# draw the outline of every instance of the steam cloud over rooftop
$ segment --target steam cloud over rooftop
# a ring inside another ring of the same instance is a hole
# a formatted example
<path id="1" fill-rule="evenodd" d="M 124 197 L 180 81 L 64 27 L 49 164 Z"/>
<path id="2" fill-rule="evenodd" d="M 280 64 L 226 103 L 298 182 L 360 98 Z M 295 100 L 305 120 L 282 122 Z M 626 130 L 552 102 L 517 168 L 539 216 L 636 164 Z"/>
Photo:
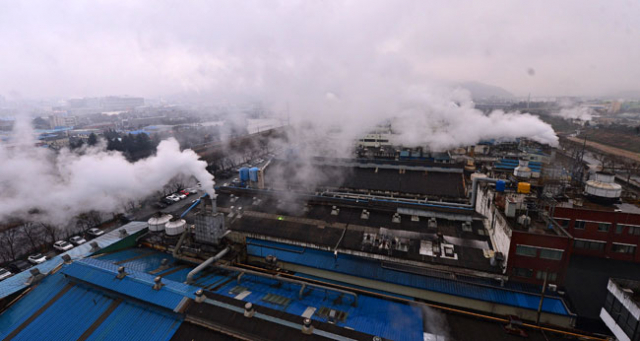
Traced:
<path id="1" fill-rule="evenodd" d="M 119 152 L 107 152 L 102 147 L 87 148 L 82 155 L 64 149 L 58 155 L 49 149 L 34 146 L 29 125 L 19 119 L 14 130 L 16 137 L 16 143 L 10 146 L 0 144 L 0 158 L 3 162 L 0 172 L 0 186 L 4 189 L 0 201 L 0 222 L 10 217 L 25 217 L 36 208 L 39 213 L 29 215 L 28 220 L 62 224 L 78 214 L 92 210 L 103 212 L 122 211 L 125 202 L 141 200 L 155 193 L 176 176 L 195 176 L 207 193 L 213 194 L 213 176 L 206 171 L 206 162 L 198 160 L 198 156 L 191 150 L 180 151 L 178 142 L 173 139 L 163 141 L 158 145 L 156 155 L 131 163 Z"/>

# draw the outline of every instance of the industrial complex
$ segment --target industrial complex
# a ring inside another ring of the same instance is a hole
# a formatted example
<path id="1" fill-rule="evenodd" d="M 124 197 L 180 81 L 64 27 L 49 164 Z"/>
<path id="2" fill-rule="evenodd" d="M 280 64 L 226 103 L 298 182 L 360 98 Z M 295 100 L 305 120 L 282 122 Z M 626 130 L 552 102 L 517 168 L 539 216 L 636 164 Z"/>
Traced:
<path id="1" fill-rule="evenodd" d="M 603 340 L 613 333 L 637 337 L 637 308 L 629 307 L 624 322 L 612 310 L 611 296 L 623 292 L 635 297 L 634 289 L 618 289 L 634 279 L 609 279 L 618 276 L 625 278 L 636 276 L 640 212 L 637 202 L 630 201 L 613 174 L 595 173 L 578 190 L 555 151 L 524 141 L 488 144 L 431 156 L 425 152 L 361 147 L 368 157 L 345 159 L 320 157 L 303 159 L 288 151 L 255 167 L 240 167 L 235 181 L 218 185 L 215 197 L 203 195 L 180 214 L 156 213 L 145 222 L 132 222 L 0 283 L 3 307 L 1 337 L 6 340 L 32 340 L 54 335 L 56 339 L 91 339 L 130 338 L 155 340 L 266 339 L 421 340 L 485 340 L 558 340 L 562 339 Z"/>

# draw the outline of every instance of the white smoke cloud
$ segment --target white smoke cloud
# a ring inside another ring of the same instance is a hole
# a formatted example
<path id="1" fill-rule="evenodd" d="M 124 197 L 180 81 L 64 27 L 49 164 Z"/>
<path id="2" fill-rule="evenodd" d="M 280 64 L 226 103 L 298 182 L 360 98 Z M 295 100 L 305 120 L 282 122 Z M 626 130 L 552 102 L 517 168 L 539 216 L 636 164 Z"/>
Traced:
<path id="1" fill-rule="evenodd" d="M 564 108 L 559 111 L 561 112 L 555 112 L 550 115 L 567 119 L 576 119 L 584 121 L 589 121 L 593 119 L 594 114 L 594 110 L 588 107 L 580 106 L 582 107 L 578 107 Z"/>
<path id="2" fill-rule="evenodd" d="M 14 129 L 15 138 L 12 145 L 0 145 L 0 158 L 3 162 L 0 168 L 0 186 L 3 190 L 0 199 L 0 223 L 10 217 L 18 217 L 56 224 L 64 224 L 78 214 L 92 210 L 103 212 L 121 212 L 124 202 L 141 200 L 155 193 L 176 176 L 197 177 L 206 193 L 213 194 L 213 176 L 206 171 L 206 162 L 198 160 L 197 154 L 190 150 L 180 151 L 178 142 L 173 139 L 163 141 L 158 145 L 156 155 L 131 163 L 119 152 L 105 151 L 103 147 L 88 148 L 80 155 L 64 148 L 58 153 L 51 150 L 35 146 L 31 129 L 23 120 L 19 118 Z M 40 214 L 28 214 L 36 208 Z"/>

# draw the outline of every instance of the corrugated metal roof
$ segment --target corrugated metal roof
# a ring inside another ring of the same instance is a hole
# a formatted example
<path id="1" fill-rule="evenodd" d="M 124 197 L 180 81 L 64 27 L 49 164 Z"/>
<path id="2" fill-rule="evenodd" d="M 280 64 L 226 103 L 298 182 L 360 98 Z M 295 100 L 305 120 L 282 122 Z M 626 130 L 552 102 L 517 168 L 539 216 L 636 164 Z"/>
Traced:
<path id="1" fill-rule="evenodd" d="M 194 293 L 200 288 L 165 279 L 161 280 L 164 285 L 160 290 L 153 290 L 154 279 L 156 276 L 124 268 L 128 275 L 122 279 L 116 279 L 118 265 L 96 259 L 87 258 L 75 262 L 63 268 L 61 272 L 67 275 L 86 282 L 150 303 L 173 310 L 178 307 L 184 297 L 195 298 Z"/>
<path id="2" fill-rule="evenodd" d="M 284 249 L 280 243 L 265 241 L 257 241 L 248 237 L 247 254 L 263 257 L 273 255 L 283 261 L 372 279 L 433 291 L 490 302 L 536 310 L 540 300 L 538 295 L 517 292 L 445 279 L 418 275 L 382 268 L 378 262 L 344 254 L 339 254 L 337 260 L 332 253 L 313 249 L 306 249 L 302 252 L 291 252 Z M 544 300 L 542 310 L 546 312 L 562 315 L 570 314 L 561 299 L 548 297 Z M 263 246 L 255 245 L 257 243 Z"/>
<path id="3" fill-rule="evenodd" d="M 6 338 L 30 318 L 34 319 L 17 331 L 13 340 L 76 340 L 85 333 L 89 335 L 88 340 L 167 340 L 171 338 L 182 322 L 182 316 L 168 312 L 163 312 L 150 306 L 125 301 L 118 303 L 110 293 L 103 292 L 98 288 L 80 284 L 71 287 L 67 285 L 73 282 L 59 272 L 45 278 L 39 285 L 4 312 L 0 321 L 0 339 Z M 108 311 L 109 307 L 118 304 L 113 311 Z M 99 319 L 103 313 L 105 315 L 104 320 Z M 50 305 L 43 309 L 46 304 Z"/>
<path id="4" fill-rule="evenodd" d="M 91 254 L 91 247 L 88 242 L 70 250 L 34 267 L 38 269 L 41 273 L 46 274 L 63 263 L 62 255 L 67 254 L 73 259 L 78 259 L 83 258 Z M 28 286 L 26 283 L 31 276 L 29 269 L 0 282 L 0 298 L 4 298 L 21 290 Z M 131 222 L 121 227 L 90 241 L 98 243 L 100 248 L 104 248 L 120 240 L 119 233 L 119 229 L 125 229 L 129 234 L 133 234 L 147 227 L 147 222 Z"/>
<path id="5" fill-rule="evenodd" d="M 89 328 L 108 307 L 113 300 L 97 291 L 87 289 L 78 287 L 73 287 L 65 294 L 15 336 L 12 340 L 24 340 L 28 341 L 35 340 L 76 340 Z"/>
<path id="6" fill-rule="evenodd" d="M 52 276 L 48 276 L 39 283 L 38 287 L 23 297 L 15 303 L 7 310 L 2 313 L 0 320 L 0 340 L 3 339 L 30 316 L 39 309 L 62 289 L 68 282 L 60 273 Z"/>
<path id="7" fill-rule="evenodd" d="M 180 325 L 182 321 L 173 316 L 160 313 L 156 311 L 144 308 L 135 304 L 123 302 L 91 335 L 87 340 L 135 340 L 139 341 L 148 340 L 170 340 Z"/>

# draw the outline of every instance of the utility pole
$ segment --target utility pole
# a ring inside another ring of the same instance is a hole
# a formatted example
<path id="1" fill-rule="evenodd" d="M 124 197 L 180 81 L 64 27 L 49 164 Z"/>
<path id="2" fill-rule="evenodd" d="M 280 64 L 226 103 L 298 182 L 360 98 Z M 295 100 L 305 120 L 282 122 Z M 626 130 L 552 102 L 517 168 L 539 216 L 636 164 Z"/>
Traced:
<path id="1" fill-rule="evenodd" d="M 541 312 L 543 304 L 543 300 L 544 300 L 547 283 L 547 280 L 549 269 L 548 267 L 545 271 L 544 279 L 541 294 L 537 315 L 536 324 L 539 325 L 540 323 Z"/>

